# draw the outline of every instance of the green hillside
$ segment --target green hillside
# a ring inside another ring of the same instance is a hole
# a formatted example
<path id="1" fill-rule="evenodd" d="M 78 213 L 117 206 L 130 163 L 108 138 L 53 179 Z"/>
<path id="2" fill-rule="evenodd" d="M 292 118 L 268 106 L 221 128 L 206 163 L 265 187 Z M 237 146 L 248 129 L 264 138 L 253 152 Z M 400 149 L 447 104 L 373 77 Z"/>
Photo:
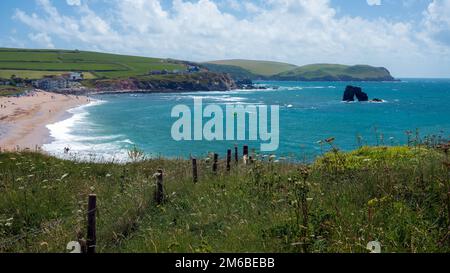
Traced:
<path id="1" fill-rule="evenodd" d="M 350 66 L 335 64 L 313 64 L 300 67 L 274 76 L 275 79 L 280 80 L 291 80 L 310 81 L 314 80 L 337 81 L 345 81 L 356 80 L 369 81 L 373 80 L 378 81 L 389 81 L 394 79 L 386 68 L 378 67 L 374 67 L 366 65 L 360 65 Z"/>
<path id="2" fill-rule="evenodd" d="M 243 60 L 226 60 L 222 61 L 215 61 L 202 64 L 211 71 L 229 73 L 233 78 L 238 79 L 246 78 L 255 80 L 259 79 L 270 80 L 274 80 L 311 81 L 390 81 L 394 80 L 390 73 L 386 68 L 361 65 L 350 66 L 337 64 L 312 64 L 299 67 L 294 65 L 276 62 Z"/>
<path id="3" fill-rule="evenodd" d="M 220 61 L 212 61 L 207 63 L 213 64 L 239 67 L 246 70 L 251 73 L 256 75 L 267 76 L 271 76 L 291 70 L 297 68 L 297 66 L 290 64 L 278 62 L 265 61 L 243 60 L 222 60 Z"/>
<path id="4" fill-rule="evenodd" d="M 164 59 L 130 56 L 102 53 L 72 50 L 50 50 L 18 49 L 0 48 L 0 78 L 8 78 L 12 75 L 22 78 L 40 78 L 46 75 L 58 75 L 65 72 L 72 71 L 82 71 L 87 72 L 88 78 L 102 77 L 111 78 L 124 78 L 146 74 L 150 71 L 155 70 L 183 70 L 187 67 L 184 63 L 171 60 Z"/>
<path id="5" fill-rule="evenodd" d="M 73 50 L 48 50 L 0 48 L 0 78 L 9 79 L 13 75 L 20 78 L 36 79 L 52 75 L 59 75 L 72 71 L 83 71 L 87 79 L 105 78 L 114 79 L 126 79 L 126 78 L 146 75 L 151 71 L 157 70 L 180 71 L 186 70 L 188 62 L 165 59 L 132 56 Z M 230 74 L 235 80 L 248 79 L 312 81 L 385 81 L 394 80 L 387 69 L 362 65 L 349 66 L 336 64 L 316 64 L 299 67 L 291 64 L 277 62 L 245 60 L 224 60 L 204 63 L 200 64 L 212 72 Z"/>
<path id="6" fill-rule="evenodd" d="M 222 65 L 210 63 L 203 63 L 202 66 L 210 71 L 218 73 L 227 73 L 231 75 L 234 80 L 252 79 L 256 79 L 261 78 L 261 76 L 253 73 L 243 68 L 238 66 L 228 65 Z"/>

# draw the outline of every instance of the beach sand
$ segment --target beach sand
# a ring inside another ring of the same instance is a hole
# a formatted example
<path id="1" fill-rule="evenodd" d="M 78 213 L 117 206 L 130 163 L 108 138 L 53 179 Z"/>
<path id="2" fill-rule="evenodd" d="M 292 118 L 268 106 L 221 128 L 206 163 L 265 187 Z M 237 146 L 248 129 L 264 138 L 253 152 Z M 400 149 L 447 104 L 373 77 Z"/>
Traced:
<path id="1" fill-rule="evenodd" d="M 66 118 L 69 114 L 67 110 L 89 103 L 89 98 L 82 96 L 76 96 L 57 94 L 36 90 L 28 95 L 20 97 L 0 97 L 0 135 L 0 148 L 3 150 L 14 150 L 35 149 L 51 141 L 46 125 L 54 123 Z"/>

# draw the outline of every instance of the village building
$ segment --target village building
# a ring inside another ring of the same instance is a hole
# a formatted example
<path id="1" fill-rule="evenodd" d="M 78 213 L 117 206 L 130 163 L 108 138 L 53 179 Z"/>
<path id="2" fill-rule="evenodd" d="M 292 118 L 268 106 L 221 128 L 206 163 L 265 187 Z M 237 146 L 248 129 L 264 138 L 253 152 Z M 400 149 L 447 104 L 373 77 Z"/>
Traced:
<path id="1" fill-rule="evenodd" d="M 68 88 L 68 81 L 66 78 L 62 77 L 46 77 L 46 78 L 39 80 L 35 82 L 35 87 L 40 88 L 38 89 L 53 91 L 55 90 Z"/>
<path id="2" fill-rule="evenodd" d="M 60 76 L 49 76 L 44 78 L 40 80 L 34 81 L 33 84 L 35 87 L 44 90 L 54 91 L 56 90 L 72 88 L 76 87 L 80 84 L 77 82 L 84 79 L 83 73 L 79 72 L 70 72 L 72 73 L 67 73 Z"/>
<path id="3" fill-rule="evenodd" d="M 84 79 L 84 76 L 82 72 L 73 72 L 69 74 L 69 79 L 73 81 L 79 81 Z"/>

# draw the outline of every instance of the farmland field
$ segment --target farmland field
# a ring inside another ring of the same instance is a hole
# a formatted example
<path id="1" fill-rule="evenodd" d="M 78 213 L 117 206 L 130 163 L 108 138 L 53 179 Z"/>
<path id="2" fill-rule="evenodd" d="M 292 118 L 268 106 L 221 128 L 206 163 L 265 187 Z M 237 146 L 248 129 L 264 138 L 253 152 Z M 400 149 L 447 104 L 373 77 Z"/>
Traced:
<path id="1" fill-rule="evenodd" d="M 0 77 L 7 78 L 12 75 L 12 71 L 17 77 L 30 78 L 40 78 L 46 75 L 58 75 L 70 71 L 75 71 L 92 72 L 86 74 L 88 80 L 96 77 L 117 78 L 124 78 L 148 74 L 149 71 L 156 70 L 184 70 L 186 65 L 177 63 L 164 59 L 141 57 L 80 51 L 58 50 L 35 50 L 13 49 L 4 48 L 0 50 Z"/>
<path id="2" fill-rule="evenodd" d="M 10 77 L 14 75 L 17 77 L 25 79 L 39 79 L 44 77 L 45 76 L 58 76 L 69 72 L 67 71 L 47 71 L 41 70 L 43 71 L 37 70 L 0 70 L 0 78 L 7 79 L 12 78 Z M 83 74 L 85 79 L 94 79 L 97 77 L 96 76 L 89 72 L 84 72 Z"/>

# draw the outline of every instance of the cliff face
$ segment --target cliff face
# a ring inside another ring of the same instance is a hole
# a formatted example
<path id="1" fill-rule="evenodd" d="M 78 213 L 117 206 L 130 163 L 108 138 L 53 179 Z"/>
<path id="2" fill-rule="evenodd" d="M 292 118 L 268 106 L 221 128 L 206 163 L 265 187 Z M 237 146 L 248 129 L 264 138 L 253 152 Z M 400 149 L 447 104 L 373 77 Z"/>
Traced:
<path id="1" fill-rule="evenodd" d="M 201 72 L 200 73 L 167 75 L 149 76 L 143 76 L 119 80 L 113 80 L 109 79 L 105 80 L 98 80 L 93 83 L 95 89 L 99 92 L 121 92 L 125 91 L 154 92 L 177 92 L 200 91 L 226 91 L 238 88 L 235 82 L 228 74 L 221 73 Z"/>

